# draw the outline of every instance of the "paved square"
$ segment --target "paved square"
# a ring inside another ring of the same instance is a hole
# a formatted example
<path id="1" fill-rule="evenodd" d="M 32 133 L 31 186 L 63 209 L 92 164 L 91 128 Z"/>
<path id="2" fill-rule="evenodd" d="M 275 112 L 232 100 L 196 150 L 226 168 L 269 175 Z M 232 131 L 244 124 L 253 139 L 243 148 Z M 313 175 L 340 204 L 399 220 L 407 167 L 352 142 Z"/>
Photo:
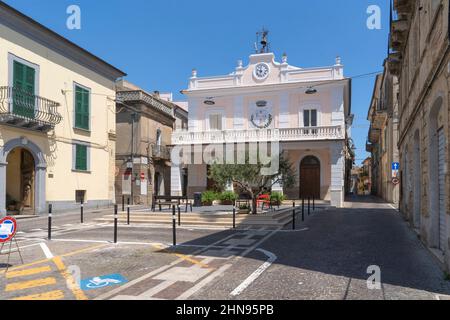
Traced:
<path id="1" fill-rule="evenodd" d="M 187 268 L 185 267 L 175 267 L 153 278 L 157 280 L 170 281 L 180 281 L 189 282 L 193 283 L 198 281 L 212 271 L 211 269 L 207 269 L 196 266 Z"/>

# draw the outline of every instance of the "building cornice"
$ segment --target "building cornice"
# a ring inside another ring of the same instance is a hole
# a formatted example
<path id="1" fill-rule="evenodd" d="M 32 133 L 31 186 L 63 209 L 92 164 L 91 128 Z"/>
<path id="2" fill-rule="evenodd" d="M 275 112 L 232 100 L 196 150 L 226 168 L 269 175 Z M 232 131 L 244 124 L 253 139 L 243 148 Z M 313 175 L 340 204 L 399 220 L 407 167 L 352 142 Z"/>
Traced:
<path id="1" fill-rule="evenodd" d="M 98 57 L 67 39 L 20 12 L 0 0 L 0 22 L 5 26 L 44 46 L 73 61 L 113 81 L 119 78 L 126 76 L 127 74 Z"/>

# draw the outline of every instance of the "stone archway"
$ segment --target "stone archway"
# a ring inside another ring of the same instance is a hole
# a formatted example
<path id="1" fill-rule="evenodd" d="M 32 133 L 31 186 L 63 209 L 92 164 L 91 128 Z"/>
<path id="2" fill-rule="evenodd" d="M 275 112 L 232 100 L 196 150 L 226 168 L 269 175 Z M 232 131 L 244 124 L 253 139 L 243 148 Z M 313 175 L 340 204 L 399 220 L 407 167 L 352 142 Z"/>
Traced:
<path id="1" fill-rule="evenodd" d="M 446 218 L 445 201 L 446 197 L 444 175 L 442 171 L 445 165 L 445 155 L 442 151 L 442 144 L 445 144 L 445 138 L 443 135 L 443 131 L 439 123 L 439 115 L 444 104 L 443 96 L 439 96 L 434 102 L 430 110 L 429 117 L 429 173 L 429 200 L 430 219 L 429 226 L 430 229 L 428 233 L 430 234 L 429 245 L 434 248 L 444 251 L 446 248 L 445 238 L 446 240 Z"/>
<path id="2" fill-rule="evenodd" d="M 6 209 L 6 169 L 8 164 L 7 161 L 8 154 L 13 150 L 17 148 L 21 148 L 27 150 L 33 157 L 35 167 L 34 188 L 34 206 L 36 214 L 44 213 L 46 210 L 46 197 L 45 193 L 46 171 L 47 167 L 44 154 L 38 146 L 26 138 L 18 138 L 9 141 L 2 147 L 0 149 L 0 216 L 5 216 L 7 212 Z"/>

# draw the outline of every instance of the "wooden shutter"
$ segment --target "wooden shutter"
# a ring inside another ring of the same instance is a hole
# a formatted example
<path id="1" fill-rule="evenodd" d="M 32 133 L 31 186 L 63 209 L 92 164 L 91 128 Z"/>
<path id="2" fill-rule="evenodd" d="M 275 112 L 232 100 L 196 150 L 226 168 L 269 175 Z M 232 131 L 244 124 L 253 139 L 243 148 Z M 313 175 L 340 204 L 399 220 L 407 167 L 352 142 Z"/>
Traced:
<path id="1" fill-rule="evenodd" d="M 87 146 L 80 145 L 76 145 L 76 164 L 75 168 L 76 170 L 85 171 L 87 170 Z"/>
<path id="2" fill-rule="evenodd" d="M 90 95 L 89 91 L 77 86 L 75 92 L 75 127 L 82 129 L 89 130 L 89 120 L 90 116 L 89 115 Z"/>

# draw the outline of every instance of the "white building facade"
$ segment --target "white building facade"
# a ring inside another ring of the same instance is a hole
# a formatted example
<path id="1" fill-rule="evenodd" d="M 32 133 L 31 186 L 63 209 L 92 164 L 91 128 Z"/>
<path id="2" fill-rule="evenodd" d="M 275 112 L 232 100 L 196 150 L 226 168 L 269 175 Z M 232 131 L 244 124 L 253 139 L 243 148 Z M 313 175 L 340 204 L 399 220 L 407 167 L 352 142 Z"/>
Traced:
<path id="1" fill-rule="evenodd" d="M 302 197 L 312 197 L 330 201 L 333 206 L 342 207 L 344 202 L 345 163 L 347 151 L 347 142 L 350 133 L 348 127 L 352 119 L 351 112 L 351 80 L 345 78 L 340 58 L 337 58 L 333 66 L 307 69 L 290 66 L 286 54 L 281 62 L 277 62 L 273 53 L 252 54 L 246 67 L 240 59 L 234 72 L 228 75 L 201 78 L 197 76 L 197 71 L 193 70 L 188 89 L 183 92 L 188 97 L 189 113 L 188 130 L 178 130 L 173 133 L 172 145 L 195 151 L 195 161 L 189 160 L 188 171 L 187 195 L 192 197 L 193 193 L 206 191 L 210 186 L 207 161 L 199 162 L 199 152 L 204 154 L 210 145 L 229 145 L 279 142 L 280 152 L 283 152 L 296 170 L 296 186 L 289 188 L 277 185 L 271 191 L 281 191 L 291 199 L 298 199 Z M 181 165 L 174 161 L 172 165 L 172 195 L 182 194 L 182 174 Z"/>

